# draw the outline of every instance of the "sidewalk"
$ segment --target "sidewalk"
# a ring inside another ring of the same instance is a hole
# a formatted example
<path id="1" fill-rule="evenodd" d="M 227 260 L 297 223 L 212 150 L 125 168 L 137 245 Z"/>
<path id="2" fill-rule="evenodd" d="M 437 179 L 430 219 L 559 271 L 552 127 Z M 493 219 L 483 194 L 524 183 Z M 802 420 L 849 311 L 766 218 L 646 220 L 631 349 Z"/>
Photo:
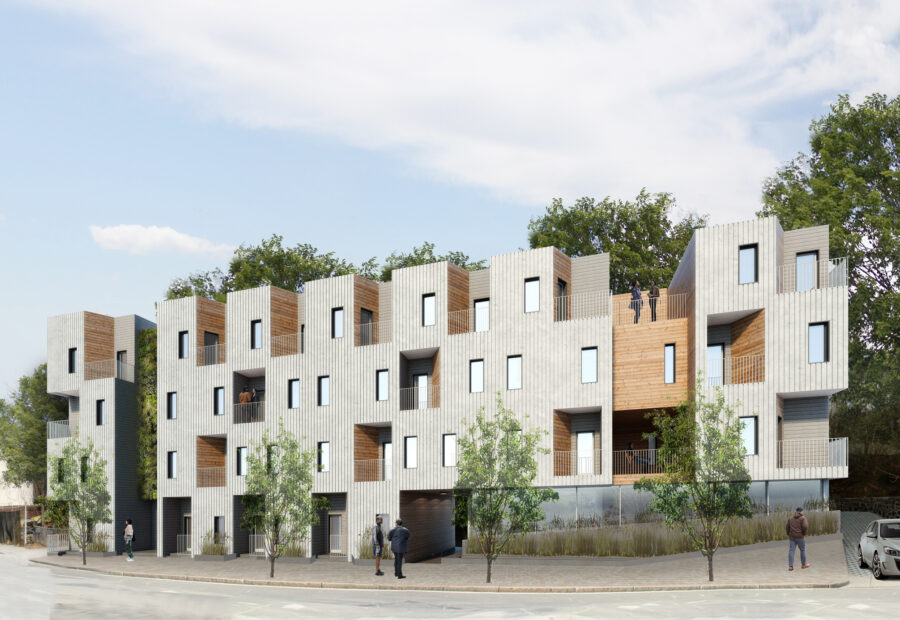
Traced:
<path id="1" fill-rule="evenodd" d="M 494 567 L 492 584 L 485 584 L 485 565 L 465 562 L 416 563 L 405 566 L 406 580 L 400 581 L 392 576 L 393 562 L 383 562 L 384 577 L 375 577 L 373 566 L 322 560 L 310 564 L 276 563 L 275 580 L 268 579 L 268 564 L 263 560 L 247 557 L 225 562 L 202 562 L 182 557 L 158 558 L 148 552 L 136 554 L 134 563 L 127 563 L 123 556 L 88 559 L 87 570 L 116 575 L 209 582 L 305 587 L 457 591 L 558 592 L 606 592 L 730 588 L 823 588 L 847 585 L 848 579 L 841 537 L 833 535 L 808 539 L 807 547 L 811 568 L 801 571 L 798 556 L 793 573 L 786 570 L 787 543 L 765 543 L 717 552 L 714 568 L 716 579 L 712 585 L 707 581 L 705 560 L 697 553 L 638 560 L 598 559 L 589 566 L 530 564 L 520 560 L 498 562 Z M 81 570 L 81 558 L 76 554 L 32 558 L 32 562 Z"/>

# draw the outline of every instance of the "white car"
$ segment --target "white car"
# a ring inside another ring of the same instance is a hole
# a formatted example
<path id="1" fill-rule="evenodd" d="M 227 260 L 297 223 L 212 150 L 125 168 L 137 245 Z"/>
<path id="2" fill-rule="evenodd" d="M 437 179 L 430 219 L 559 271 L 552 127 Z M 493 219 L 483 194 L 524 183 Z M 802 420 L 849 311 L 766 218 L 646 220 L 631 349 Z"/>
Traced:
<path id="1" fill-rule="evenodd" d="M 871 522 L 862 535 L 859 542 L 857 559 L 860 567 L 870 566 L 874 577 L 879 580 L 888 575 L 900 575 L 900 519 L 883 519 Z"/>

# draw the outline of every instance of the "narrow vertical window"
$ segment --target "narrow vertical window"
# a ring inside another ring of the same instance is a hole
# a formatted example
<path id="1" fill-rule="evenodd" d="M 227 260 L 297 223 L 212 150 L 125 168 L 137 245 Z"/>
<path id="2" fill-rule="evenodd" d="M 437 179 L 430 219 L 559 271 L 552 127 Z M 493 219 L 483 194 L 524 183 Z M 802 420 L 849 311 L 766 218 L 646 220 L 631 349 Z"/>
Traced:
<path id="1" fill-rule="evenodd" d="M 332 338 L 334 339 L 343 338 L 344 330 L 343 307 L 332 309 Z"/>
<path id="2" fill-rule="evenodd" d="M 516 390 L 522 388 L 522 356 L 518 355 L 507 357 L 507 390 Z"/>
<path id="3" fill-rule="evenodd" d="M 222 542 L 223 539 L 226 533 L 225 528 L 225 516 L 214 516 L 214 539 L 216 543 Z"/>
<path id="4" fill-rule="evenodd" d="M 675 383 L 675 344 L 671 343 L 664 346 L 664 382 L 667 384 Z"/>
<path id="5" fill-rule="evenodd" d="M 215 387 L 213 395 L 213 412 L 215 416 L 220 416 L 225 414 L 225 400 L 224 387 Z"/>
<path id="6" fill-rule="evenodd" d="M 758 247 L 756 244 L 739 246 L 739 284 L 743 284 L 754 283 L 758 281 Z"/>
<path id="7" fill-rule="evenodd" d="M 476 360 L 471 360 L 469 365 L 470 385 L 470 393 L 480 393 L 484 391 L 484 361 L 480 359 Z"/>
<path id="8" fill-rule="evenodd" d="M 387 401 L 389 392 L 389 377 L 388 370 L 378 370 L 376 373 L 376 401 Z"/>
<path id="9" fill-rule="evenodd" d="M 808 334 L 808 359 L 809 363 L 821 363 L 829 361 L 829 343 L 828 322 L 814 323 L 809 325 Z"/>
<path id="10" fill-rule="evenodd" d="M 528 313 L 540 311 L 540 283 L 539 278 L 530 278 L 525 280 L 524 285 L 524 312 Z"/>
<path id="11" fill-rule="evenodd" d="M 177 479 L 177 451 L 168 451 L 167 454 L 167 478 L 172 479 Z"/>
<path id="12" fill-rule="evenodd" d="M 247 461 L 248 447 L 238 447 L 236 457 L 236 474 L 239 476 L 246 476 L 248 471 L 247 466 Z"/>
<path id="13" fill-rule="evenodd" d="M 581 348 L 581 383 L 596 383 L 598 380 L 598 351 L 597 347 Z"/>
<path id="14" fill-rule="evenodd" d="M 330 442 L 319 442 L 317 452 L 318 456 L 317 459 L 318 471 L 322 472 L 326 472 L 330 471 Z"/>
<path id="15" fill-rule="evenodd" d="M 188 348 L 189 344 L 187 331 L 180 331 L 178 334 L 178 359 L 188 359 Z"/>
<path id="16" fill-rule="evenodd" d="M 433 293 L 422 295 L 422 326 L 431 326 L 435 324 L 435 294 Z"/>
<path id="17" fill-rule="evenodd" d="M 68 348 L 68 373 L 72 374 L 77 372 L 77 348 Z"/>
<path id="18" fill-rule="evenodd" d="M 817 275 L 818 255 L 817 251 L 798 253 L 796 256 L 796 280 L 795 285 L 797 291 L 804 291 L 811 290 L 817 287 Z"/>
<path id="19" fill-rule="evenodd" d="M 106 411 L 105 400 L 96 400 L 96 425 L 100 426 L 106 424 Z"/>
<path id="20" fill-rule="evenodd" d="M 328 406 L 330 403 L 330 376 L 318 376 L 317 402 L 318 406 Z"/>
<path id="21" fill-rule="evenodd" d="M 443 467 L 457 467 L 457 438 L 456 434 L 443 434 Z"/>
<path id="22" fill-rule="evenodd" d="M 172 420 L 177 419 L 177 392 L 168 392 L 166 401 L 167 413 L 167 419 Z"/>
<path id="23" fill-rule="evenodd" d="M 489 299 L 483 299 L 474 301 L 474 332 L 481 332 L 488 331 L 490 326 L 490 303 Z"/>
<path id="24" fill-rule="evenodd" d="M 408 469 L 417 468 L 417 436 L 409 436 L 404 438 L 404 466 Z"/>
<path id="25" fill-rule="evenodd" d="M 739 417 L 741 432 L 741 441 L 743 453 L 747 455 L 754 455 L 758 453 L 758 441 L 757 416 Z"/>
<path id="26" fill-rule="evenodd" d="M 262 349 L 262 320 L 251 320 L 251 349 Z"/>
<path id="27" fill-rule="evenodd" d="M 298 409 L 300 400 L 300 388 L 299 379 L 290 379 L 288 382 L 288 409 Z"/>

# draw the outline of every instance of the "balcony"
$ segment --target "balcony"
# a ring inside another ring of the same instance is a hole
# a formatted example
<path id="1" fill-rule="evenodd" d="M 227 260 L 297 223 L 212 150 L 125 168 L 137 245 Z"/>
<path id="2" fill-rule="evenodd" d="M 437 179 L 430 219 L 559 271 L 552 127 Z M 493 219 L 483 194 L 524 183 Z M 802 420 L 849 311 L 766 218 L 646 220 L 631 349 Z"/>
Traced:
<path id="1" fill-rule="evenodd" d="M 354 325 L 354 338 L 355 346 L 367 346 L 391 342 L 392 332 L 390 321 L 374 322 Z"/>
<path id="2" fill-rule="evenodd" d="M 201 346 L 197 347 L 197 366 L 210 366 L 225 363 L 226 357 L 226 348 L 224 344 L 212 344 L 214 345 Z"/>
<path id="3" fill-rule="evenodd" d="M 734 357 L 726 356 L 722 365 L 714 362 L 707 365 L 707 383 L 709 387 L 736 384 L 756 383 L 765 382 L 765 354 Z"/>
<path id="4" fill-rule="evenodd" d="M 613 325 L 617 327 L 624 327 L 638 325 L 644 325 L 671 320 L 687 318 L 690 310 L 690 295 L 685 293 L 671 295 L 665 290 L 661 290 L 659 297 L 652 299 L 647 297 L 647 292 L 642 292 L 642 303 L 631 299 L 629 294 L 617 295 L 613 297 L 612 306 L 612 315 Z"/>
<path id="5" fill-rule="evenodd" d="M 613 484 L 632 484 L 643 477 L 658 477 L 665 473 L 665 464 L 662 460 L 658 449 L 634 449 L 632 450 L 621 450 L 613 452 Z"/>
<path id="6" fill-rule="evenodd" d="M 823 439 L 783 440 L 777 442 L 777 468 L 844 468 L 848 466 L 848 447 L 847 438 L 821 438 Z"/>
<path id="7" fill-rule="evenodd" d="M 233 407 L 233 422 L 236 424 L 261 422 L 265 422 L 265 401 L 260 402 L 242 403 L 235 403 Z"/>
<path id="8" fill-rule="evenodd" d="M 391 471 L 390 462 L 383 459 L 368 459 L 364 460 L 354 460 L 354 482 L 377 482 L 391 479 Z"/>
<path id="9" fill-rule="evenodd" d="M 68 420 L 62 420 L 58 421 L 51 421 L 47 423 L 47 440 L 56 439 L 62 439 L 71 437 L 71 430 Z"/>
<path id="10" fill-rule="evenodd" d="M 94 362 L 85 362 L 84 367 L 84 380 L 94 380 L 108 378 L 114 378 L 134 383 L 134 366 L 126 362 L 120 361 L 116 359 L 110 359 Z"/>
<path id="11" fill-rule="evenodd" d="M 196 471 L 197 477 L 197 487 L 224 487 L 226 479 L 226 469 L 223 465 L 216 467 L 197 467 Z"/>
<path id="12" fill-rule="evenodd" d="M 605 316 L 609 316 L 611 303 L 610 295 L 606 292 L 597 292 L 555 297 L 554 302 L 554 321 L 564 321 Z"/>
<path id="13" fill-rule="evenodd" d="M 411 410 L 435 408 L 440 406 L 440 386 L 437 384 L 424 384 L 426 385 L 403 388 L 399 389 L 400 395 L 400 410 Z"/>
<path id="14" fill-rule="evenodd" d="M 454 311 L 448 313 L 448 335 L 455 335 L 476 332 L 485 332 L 489 330 L 490 322 L 489 307 L 482 308 L 472 308 Z"/>
<path id="15" fill-rule="evenodd" d="M 303 352 L 304 338 L 304 333 L 294 333 L 271 337 L 271 356 L 276 357 L 299 354 Z"/>
<path id="16" fill-rule="evenodd" d="M 789 293 L 807 291 L 822 288 L 838 287 L 847 286 L 848 276 L 847 258 L 836 258 L 837 259 L 811 261 L 799 264 L 795 263 L 782 265 L 777 272 L 778 293 Z"/>
<path id="17" fill-rule="evenodd" d="M 602 473 L 602 450 L 586 451 L 553 451 L 553 466 L 554 476 L 598 475 Z"/>

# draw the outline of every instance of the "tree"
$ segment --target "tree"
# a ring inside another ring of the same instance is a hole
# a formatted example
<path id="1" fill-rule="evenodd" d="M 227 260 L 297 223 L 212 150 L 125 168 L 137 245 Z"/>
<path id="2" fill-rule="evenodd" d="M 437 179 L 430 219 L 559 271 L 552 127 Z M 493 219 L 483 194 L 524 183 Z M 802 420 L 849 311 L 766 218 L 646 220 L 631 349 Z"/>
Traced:
<path id="1" fill-rule="evenodd" d="M 67 502 L 70 510 L 69 523 L 69 534 L 72 539 L 82 550 L 82 563 L 86 565 L 86 555 L 88 543 L 92 540 L 95 525 L 112 522 L 110 510 L 111 497 L 108 487 L 108 480 L 106 472 L 107 463 L 94 448 L 92 441 L 84 444 L 79 441 L 77 434 L 65 443 L 61 456 L 54 460 L 50 482 L 53 498 Z"/>
<path id="2" fill-rule="evenodd" d="M 511 410 L 505 408 L 498 393 L 497 398 L 497 413 L 489 417 L 482 406 L 473 424 L 466 426 L 458 441 L 457 482 L 454 489 L 456 495 L 468 495 L 468 524 L 477 531 L 487 565 L 486 582 L 491 583 L 493 562 L 503 551 L 511 538 L 527 530 L 544 517 L 542 503 L 558 500 L 558 494 L 551 489 L 536 488 L 532 486 L 537 473 L 536 453 L 549 453 L 538 445 L 546 431 L 538 429 L 527 431 L 522 430 L 520 421 Z"/>
<path id="3" fill-rule="evenodd" d="M 896 446 L 900 436 L 900 317 L 900 134 L 900 96 L 890 100 L 883 94 L 873 94 L 854 106 L 847 95 L 840 95 L 826 115 L 810 123 L 810 153 L 800 154 L 764 183 L 762 216 L 777 216 L 786 230 L 815 225 L 830 226 L 830 256 L 848 259 L 849 315 L 849 357 L 850 375 L 848 389 L 834 395 L 833 431 L 846 432 L 865 454 L 877 447 Z"/>
<path id="4" fill-rule="evenodd" d="M 319 519 L 318 512 L 329 507 L 326 498 L 312 498 L 313 472 L 317 456 L 311 451 L 303 451 L 295 438 L 282 427 L 277 438 L 273 441 L 266 430 L 259 444 L 254 444 L 248 457 L 247 494 L 259 497 L 254 507 L 255 516 L 252 522 L 264 533 L 266 554 L 270 567 L 270 578 L 274 578 L 275 560 L 283 554 L 285 548 L 306 538 L 310 527 L 317 524 Z"/>
<path id="5" fill-rule="evenodd" d="M 157 500 L 157 328 L 141 330 L 137 336 L 137 346 L 135 383 L 137 402 L 137 471 L 139 496 L 145 500 Z"/>
<path id="6" fill-rule="evenodd" d="M 451 251 L 440 256 L 434 253 L 435 244 L 426 241 L 419 247 L 414 246 L 411 252 L 392 252 L 387 258 L 381 270 L 380 280 L 387 282 L 391 280 L 393 270 L 400 268 L 429 264 L 443 261 L 447 261 L 467 270 L 478 270 L 486 268 L 487 260 L 474 261 L 467 255 L 459 251 Z"/>
<path id="7" fill-rule="evenodd" d="M 580 198 L 571 206 L 565 206 L 560 198 L 554 199 L 543 216 L 530 220 L 528 240 L 531 248 L 555 246 L 571 257 L 576 257 L 608 252 L 610 257 L 610 286 L 612 291 L 623 292 L 628 291 L 634 278 L 645 284 L 655 281 L 659 286 L 666 286 L 673 276 L 695 229 L 706 225 L 708 217 L 689 213 L 675 223 L 671 219 L 676 207 L 675 197 L 667 193 L 651 194 L 642 189 L 633 201 L 615 200 L 609 197 L 599 201 L 589 197 Z"/>
<path id="8" fill-rule="evenodd" d="M 18 382 L 18 388 L 8 401 L 0 399 L 0 457 L 7 462 L 8 469 L 4 474 L 4 481 L 12 485 L 32 484 L 36 496 L 44 495 L 46 491 L 47 467 L 46 447 L 47 443 L 47 422 L 66 419 L 68 415 L 68 404 L 65 398 L 47 394 L 47 368 L 45 363 L 35 368 L 32 374 L 22 376 Z"/>
<path id="9" fill-rule="evenodd" d="M 714 581 L 713 558 L 719 546 L 725 523 L 731 518 L 752 516 L 749 492 L 750 476 L 744 464 L 740 422 L 733 409 L 726 405 L 723 391 L 716 387 L 712 401 L 707 398 L 702 381 L 698 378 L 694 396 L 678 405 L 675 417 L 661 411 L 654 414 L 655 435 L 661 442 L 657 458 L 665 473 L 659 478 L 644 478 L 634 485 L 634 489 L 654 494 L 648 507 L 651 511 L 664 517 L 667 527 L 681 531 L 707 560 L 708 580 Z"/>

